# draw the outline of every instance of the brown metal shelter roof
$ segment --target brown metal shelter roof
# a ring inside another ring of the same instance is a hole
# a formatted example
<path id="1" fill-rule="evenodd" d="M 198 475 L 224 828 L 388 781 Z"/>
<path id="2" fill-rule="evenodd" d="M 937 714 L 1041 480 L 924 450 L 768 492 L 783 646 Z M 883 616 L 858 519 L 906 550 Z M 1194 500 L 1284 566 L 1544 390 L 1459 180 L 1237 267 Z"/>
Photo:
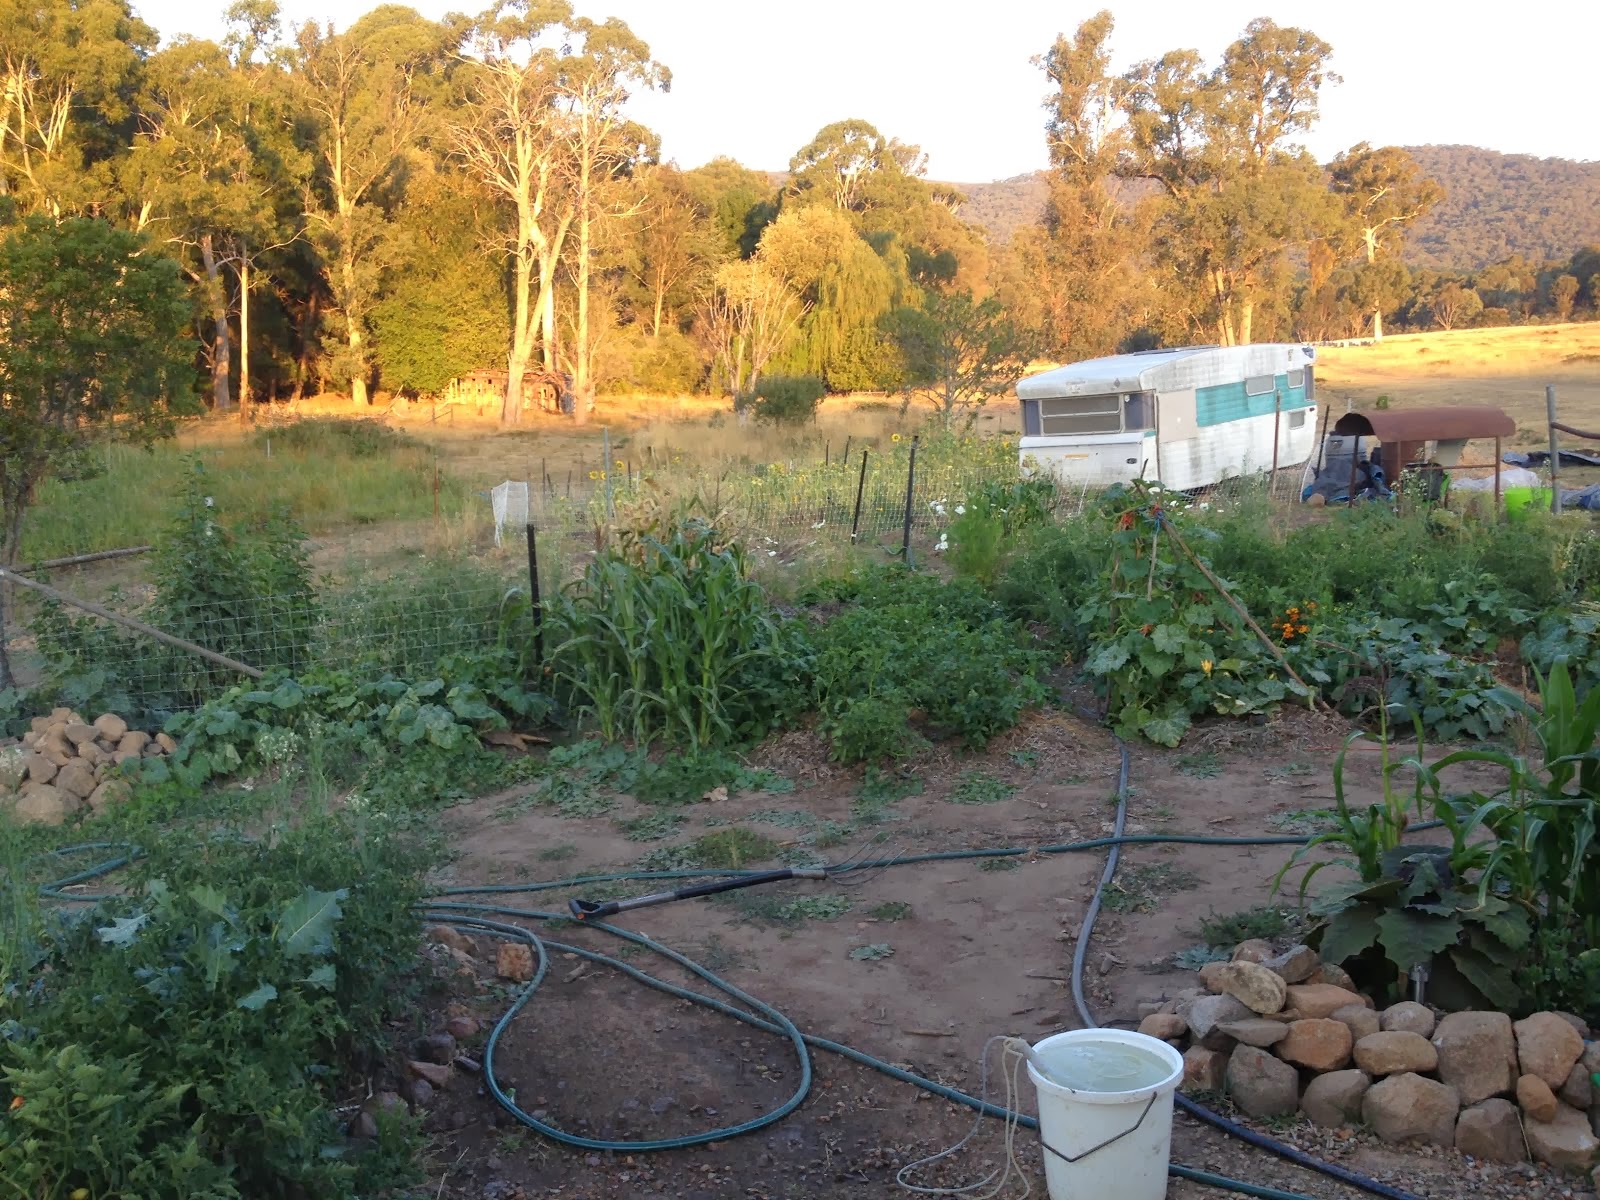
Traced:
<path id="1" fill-rule="evenodd" d="M 1334 432 L 1341 435 L 1354 434 L 1375 436 L 1383 442 L 1408 443 L 1462 439 L 1509 437 L 1517 431 L 1515 421 L 1500 409 L 1490 406 L 1459 405 L 1346 414 L 1335 423 Z"/>

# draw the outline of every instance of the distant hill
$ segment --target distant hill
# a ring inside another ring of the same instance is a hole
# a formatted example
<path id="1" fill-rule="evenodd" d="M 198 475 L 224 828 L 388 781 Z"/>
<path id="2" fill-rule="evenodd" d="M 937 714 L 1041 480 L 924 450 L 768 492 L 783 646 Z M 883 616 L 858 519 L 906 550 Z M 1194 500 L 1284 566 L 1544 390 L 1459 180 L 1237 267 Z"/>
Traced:
<path id="1" fill-rule="evenodd" d="M 993 241 L 1006 241 L 1015 229 L 1037 222 L 1043 214 L 1048 193 L 1045 172 L 1032 172 L 1003 180 L 982 184 L 957 183 L 944 185 L 955 189 L 967 198 L 958 213 L 963 219 L 984 229 Z"/>
<path id="2" fill-rule="evenodd" d="M 1533 261 L 1566 260 L 1583 245 L 1600 244 L 1600 163 L 1499 153 L 1465 145 L 1407 147 L 1422 168 L 1445 188 L 1446 199 L 1414 227 L 1408 238 L 1408 259 L 1417 265 L 1459 269 L 1482 267 L 1518 253 Z"/>
<path id="3" fill-rule="evenodd" d="M 1424 170 L 1442 184 L 1447 198 L 1412 229 L 1408 239 L 1407 258 L 1413 265 L 1462 270 L 1478 268 L 1520 254 L 1533 261 L 1564 260 L 1583 245 L 1600 244 L 1600 163 L 1504 154 L 1470 146 L 1408 146 Z M 1043 172 L 1036 172 L 986 184 L 951 184 L 969 198 L 960 215 L 985 229 L 997 241 L 1007 239 L 1016 228 L 1036 221 L 1043 212 L 1047 190 Z"/>

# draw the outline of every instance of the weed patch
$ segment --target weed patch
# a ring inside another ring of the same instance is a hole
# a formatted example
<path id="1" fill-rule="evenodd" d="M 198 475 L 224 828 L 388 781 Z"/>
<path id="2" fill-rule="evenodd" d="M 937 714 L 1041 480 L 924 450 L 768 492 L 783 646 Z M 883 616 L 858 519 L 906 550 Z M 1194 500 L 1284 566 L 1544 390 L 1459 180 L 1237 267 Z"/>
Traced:
<path id="1" fill-rule="evenodd" d="M 1016 790 L 1014 786 L 981 770 L 965 771 L 947 796 L 950 801 L 959 804 L 989 804 L 1002 802 L 1012 797 Z"/>
<path id="2" fill-rule="evenodd" d="M 1104 907 L 1110 912 L 1148 914 L 1156 911 L 1168 895 L 1197 886 L 1199 881 L 1197 876 L 1170 863 L 1158 863 L 1121 868 L 1104 893 Z"/>

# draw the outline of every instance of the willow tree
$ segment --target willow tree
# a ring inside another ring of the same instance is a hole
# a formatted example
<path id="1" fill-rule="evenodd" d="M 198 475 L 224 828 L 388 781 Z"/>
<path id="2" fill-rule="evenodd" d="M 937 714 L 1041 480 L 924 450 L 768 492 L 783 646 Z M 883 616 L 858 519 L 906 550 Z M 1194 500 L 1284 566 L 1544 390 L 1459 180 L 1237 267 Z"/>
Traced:
<path id="1" fill-rule="evenodd" d="M 714 371 L 730 395 L 738 397 L 752 391 L 769 363 L 792 343 L 808 306 L 759 255 L 754 259 L 730 261 L 721 267 L 697 314 L 700 331 L 713 356 Z"/>
<path id="2" fill-rule="evenodd" d="M 832 390 L 863 390 L 892 385 L 893 357 L 878 329 L 878 321 L 904 299 L 908 286 L 905 254 L 888 239 L 882 256 L 859 234 L 845 212 L 831 206 L 808 205 L 786 211 L 764 232 L 758 256 L 796 292 L 808 307 L 796 342 L 784 356 L 784 367 L 796 372 L 822 376 Z"/>

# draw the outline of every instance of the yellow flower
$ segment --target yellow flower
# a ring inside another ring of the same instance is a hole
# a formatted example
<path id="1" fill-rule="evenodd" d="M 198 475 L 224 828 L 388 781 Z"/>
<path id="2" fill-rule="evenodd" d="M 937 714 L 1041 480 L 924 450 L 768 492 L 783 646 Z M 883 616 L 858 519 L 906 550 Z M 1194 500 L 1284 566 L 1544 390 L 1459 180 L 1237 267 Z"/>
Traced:
<path id="1" fill-rule="evenodd" d="M 600 477 L 600 472 L 593 470 L 588 473 L 590 480 L 598 480 Z"/>
<path id="2" fill-rule="evenodd" d="M 1202 660 L 1200 665 L 1204 673 L 1209 676 L 1212 672 L 1214 664 L 1210 659 Z"/>
<path id="3" fill-rule="evenodd" d="M 894 443 L 898 443 L 903 439 L 899 433 L 895 433 L 891 435 L 891 441 Z"/>
<path id="4" fill-rule="evenodd" d="M 620 471 L 625 469 L 625 462 L 622 460 L 616 460 L 615 465 L 616 469 Z"/>

